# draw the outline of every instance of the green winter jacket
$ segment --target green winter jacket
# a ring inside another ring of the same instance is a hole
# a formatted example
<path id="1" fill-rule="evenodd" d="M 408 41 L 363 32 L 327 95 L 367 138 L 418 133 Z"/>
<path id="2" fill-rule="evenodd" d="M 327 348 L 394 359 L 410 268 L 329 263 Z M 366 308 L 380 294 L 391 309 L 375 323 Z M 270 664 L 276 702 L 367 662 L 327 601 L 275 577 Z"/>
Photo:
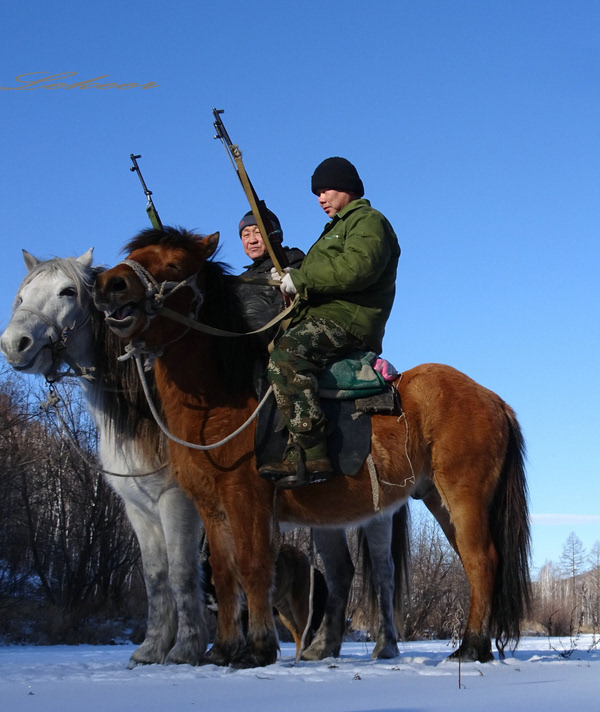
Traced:
<path id="1" fill-rule="evenodd" d="M 394 301 L 396 272 L 400 249 L 394 230 L 385 217 L 371 206 L 367 199 L 358 199 L 345 206 L 325 227 L 324 231 L 309 251 L 300 268 L 291 270 L 290 275 L 300 297 L 292 325 L 307 317 L 320 317 L 329 319 L 357 338 L 370 350 L 381 354 L 385 326 Z"/>

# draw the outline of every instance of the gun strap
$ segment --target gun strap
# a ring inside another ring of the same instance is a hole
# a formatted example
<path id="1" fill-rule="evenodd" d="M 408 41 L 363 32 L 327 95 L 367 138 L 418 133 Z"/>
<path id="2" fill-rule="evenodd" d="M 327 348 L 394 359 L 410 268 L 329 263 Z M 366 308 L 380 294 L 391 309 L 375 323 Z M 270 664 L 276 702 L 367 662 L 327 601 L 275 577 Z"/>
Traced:
<path id="1" fill-rule="evenodd" d="M 237 167 L 238 175 L 244 191 L 248 200 L 253 214 L 269 255 L 278 273 L 283 276 L 284 271 L 273 249 L 264 224 L 253 188 L 248 177 L 242 160 L 241 153 L 237 144 L 230 147 Z"/>

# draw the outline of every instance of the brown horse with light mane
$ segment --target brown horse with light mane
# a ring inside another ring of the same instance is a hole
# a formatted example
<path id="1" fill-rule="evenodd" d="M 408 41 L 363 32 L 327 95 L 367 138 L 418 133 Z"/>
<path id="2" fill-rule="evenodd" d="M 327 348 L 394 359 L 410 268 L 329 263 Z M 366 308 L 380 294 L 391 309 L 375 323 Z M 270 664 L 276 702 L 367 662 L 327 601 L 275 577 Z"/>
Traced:
<path id="1" fill-rule="evenodd" d="M 448 365 L 426 364 L 407 370 L 396 382 L 402 409 L 401 416 L 373 415 L 371 453 L 377 475 L 373 479 L 366 464 L 355 477 L 335 476 L 331 481 L 296 490 L 276 491 L 273 485 L 258 477 L 254 455 L 254 422 L 223 447 L 204 451 L 171 441 L 172 468 L 181 485 L 196 502 L 208 535 L 214 579 L 220 610 L 216 640 L 209 654 L 209 662 L 247 667 L 274 663 L 278 649 L 270 598 L 273 579 L 272 540 L 273 518 L 303 526 L 350 526 L 399 507 L 411 496 L 423 500 L 435 516 L 460 557 L 471 589 L 470 607 L 461 646 L 453 654 L 453 659 L 492 661 L 491 640 L 494 636 L 501 654 L 509 641 L 518 642 L 521 621 L 529 604 L 529 525 L 524 463 L 524 444 L 515 413 L 500 397 Z M 128 243 L 129 259 L 98 276 L 95 288 L 95 304 L 106 313 L 109 325 L 121 338 L 154 355 L 156 381 L 169 430 L 182 441 L 202 446 L 220 441 L 244 423 L 257 406 L 252 380 L 254 361 L 251 338 L 233 339 L 202 332 L 165 315 L 160 306 L 213 327 L 238 332 L 244 330 L 242 312 L 224 266 L 212 259 L 218 244 L 218 234 L 201 237 L 184 230 L 146 230 Z M 245 639 L 240 625 L 239 596 L 240 585 L 246 594 L 249 617 L 248 633 Z"/>

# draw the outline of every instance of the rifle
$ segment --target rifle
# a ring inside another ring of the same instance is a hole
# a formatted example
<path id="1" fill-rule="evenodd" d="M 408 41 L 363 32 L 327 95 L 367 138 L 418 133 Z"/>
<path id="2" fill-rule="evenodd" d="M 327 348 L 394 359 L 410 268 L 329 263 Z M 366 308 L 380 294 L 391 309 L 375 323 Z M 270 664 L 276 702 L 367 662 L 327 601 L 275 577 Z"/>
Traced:
<path id="1" fill-rule="evenodd" d="M 275 230 L 269 218 L 265 202 L 259 199 L 255 190 L 248 176 L 243 163 L 241 151 L 237 145 L 233 144 L 225 128 L 220 115 L 224 113 L 224 110 L 213 109 L 214 120 L 213 124 L 217 133 L 213 138 L 221 140 L 227 152 L 237 174 L 250 205 L 262 238 L 275 267 L 281 276 L 284 272 L 284 268 L 288 266 L 287 256 L 281 244 L 282 236 L 280 231 Z"/>
<path id="2" fill-rule="evenodd" d="M 158 230 L 163 230 L 163 226 L 155 207 L 151 197 L 153 192 L 147 188 L 137 161 L 142 155 L 134 155 L 133 153 L 129 155 L 133 165 L 129 170 L 133 172 L 137 172 L 145 194 L 147 198 L 147 202 L 146 211 L 153 227 Z"/>

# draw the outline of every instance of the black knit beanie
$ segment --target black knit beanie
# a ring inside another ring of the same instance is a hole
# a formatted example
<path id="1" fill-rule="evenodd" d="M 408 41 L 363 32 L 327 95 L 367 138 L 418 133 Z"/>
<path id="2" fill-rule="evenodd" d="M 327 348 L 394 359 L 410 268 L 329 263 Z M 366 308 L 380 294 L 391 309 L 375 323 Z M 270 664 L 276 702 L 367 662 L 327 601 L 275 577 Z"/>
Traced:
<path id="1" fill-rule="evenodd" d="M 311 189 L 314 194 L 318 195 L 319 190 L 326 190 L 330 189 L 342 191 L 350 193 L 355 193 L 361 198 L 364 194 L 364 187 L 355 167 L 351 162 L 344 158 L 338 157 L 331 157 L 326 159 L 317 166 L 312 176 L 311 183 Z"/>
<path id="2" fill-rule="evenodd" d="M 272 233 L 273 237 L 269 236 L 272 240 L 274 238 L 282 242 L 283 234 L 279 220 L 273 212 L 267 209 L 267 213 L 273 228 L 274 234 Z M 257 225 L 257 221 L 251 210 L 244 215 L 239 224 L 239 232 L 240 236 L 243 229 L 248 226 Z"/>

